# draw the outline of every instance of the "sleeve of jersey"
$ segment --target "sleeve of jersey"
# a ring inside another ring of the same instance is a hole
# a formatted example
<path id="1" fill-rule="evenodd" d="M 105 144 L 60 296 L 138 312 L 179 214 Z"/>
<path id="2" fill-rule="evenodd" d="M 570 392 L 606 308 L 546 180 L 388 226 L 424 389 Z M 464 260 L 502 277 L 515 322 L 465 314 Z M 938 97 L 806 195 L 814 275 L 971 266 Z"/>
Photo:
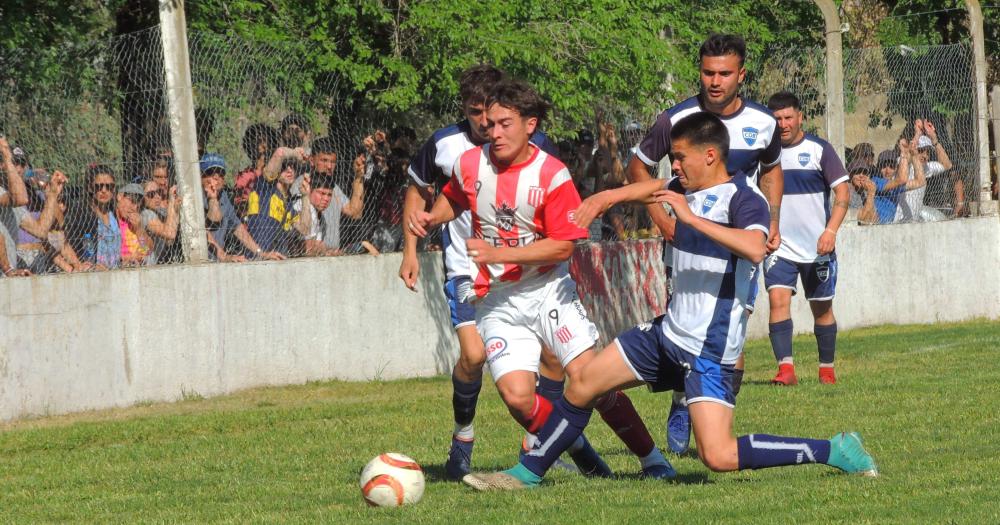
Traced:
<path id="1" fill-rule="evenodd" d="M 653 166 L 669 154 L 670 146 L 670 138 L 671 124 L 669 114 L 665 111 L 658 116 L 656 121 L 645 137 L 640 143 L 635 156 L 648 166 Z"/>
<path id="2" fill-rule="evenodd" d="M 434 175 L 437 169 L 435 162 L 437 151 L 436 143 L 432 136 L 421 148 L 411 160 L 408 172 L 411 179 L 418 185 L 424 187 L 433 184 Z"/>
<path id="3" fill-rule="evenodd" d="M 763 167 L 768 168 L 775 166 L 780 162 L 782 149 L 781 146 L 780 135 L 780 131 L 775 122 L 769 144 L 762 153 L 759 162 Z"/>
<path id="4" fill-rule="evenodd" d="M 847 181 L 849 177 L 841 160 L 832 146 L 828 143 L 824 141 L 823 145 L 821 161 L 821 168 L 828 186 L 831 188 Z"/>
<path id="5" fill-rule="evenodd" d="M 573 222 L 573 215 L 582 202 L 571 179 L 567 176 L 565 181 L 548 193 L 544 211 L 545 236 L 557 240 L 573 241 L 588 238 L 588 232 Z"/>
<path id="6" fill-rule="evenodd" d="M 767 202 L 762 196 L 750 190 L 739 190 L 730 202 L 730 215 L 734 227 L 747 230 L 758 230 L 764 232 L 766 236 L 769 232 L 770 216 Z"/>
<path id="7" fill-rule="evenodd" d="M 470 206 L 467 193 L 465 192 L 461 176 L 460 163 L 462 158 L 460 158 L 453 169 L 453 173 L 451 179 L 442 189 L 442 194 L 456 206 L 463 210 L 469 210 Z"/>

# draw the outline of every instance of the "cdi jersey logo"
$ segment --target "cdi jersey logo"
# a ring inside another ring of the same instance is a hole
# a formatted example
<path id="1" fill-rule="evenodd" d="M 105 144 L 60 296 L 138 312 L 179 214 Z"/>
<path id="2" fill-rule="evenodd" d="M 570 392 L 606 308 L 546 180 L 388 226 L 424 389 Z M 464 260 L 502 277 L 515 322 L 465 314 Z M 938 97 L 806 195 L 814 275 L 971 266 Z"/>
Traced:
<path id="1" fill-rule="evenodd" d="M 492 363 L 496 359 L 502 356 L 507 347 L 507 342 L 502 337 L 491 337 L 484 343 L 488 361 Z"/>
<path id="2" fill-rule="evenodd" d="M 742 130 L 742 134 L 743 138 L 748 146 L 753 146 L 756 141 L 758 134 L 758 129 L 751 127 L 744 127 Z"/>
<path id="3" fill-rule="evenodd" d="M 810 154 L 806 152 L 798 154 L 798 161 L 801 166 L 804 167 L 808 164 L 811 158 Z"/>
<path id="4" fill-rule="evenodd" d="M 702 214 L 705 215 L 712 209 L 718 200 L 718 196 L 713 194 L 714 195 L 708 195 L 705 199 L 702 206 Z"/>

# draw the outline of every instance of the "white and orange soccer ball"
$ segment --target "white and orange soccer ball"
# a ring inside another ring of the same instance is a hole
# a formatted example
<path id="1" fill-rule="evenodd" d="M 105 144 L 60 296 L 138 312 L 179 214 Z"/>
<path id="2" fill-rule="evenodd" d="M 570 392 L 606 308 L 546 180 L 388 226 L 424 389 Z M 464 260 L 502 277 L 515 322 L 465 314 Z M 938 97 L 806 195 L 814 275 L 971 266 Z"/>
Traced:
<path id="1" fill-rule="evenodd" d="M 405 455 L 397 453 L 384 453 L 371 460 L 362 471 L 360 479 L 360 485 L 363 497 L 370 506 L 393 507 L 417 503 L 423 495 L 425 484 L 424 475 L 419 465 L 412 459 Z"/>

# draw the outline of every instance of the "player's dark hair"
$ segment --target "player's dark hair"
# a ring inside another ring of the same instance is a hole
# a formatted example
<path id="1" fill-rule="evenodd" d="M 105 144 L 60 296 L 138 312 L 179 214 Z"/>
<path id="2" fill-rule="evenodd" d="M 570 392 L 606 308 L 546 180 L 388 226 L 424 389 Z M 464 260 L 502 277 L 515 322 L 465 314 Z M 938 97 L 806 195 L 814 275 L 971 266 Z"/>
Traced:
<path id="1" fill-rule="evenodd" d="M 517 111 L 522 118 L 537 118 L 539 126 L 545 119 L 550 106 L 530 84 L 519 80 L 507 79 L 495 85 L 486 98 L 484 106 L 489 107 L 495 104 Z"/>
<path id="2" fill-rule="evenodd" d="M 257 150 L 258 144 L 262 141 L 266 141 L 268 147 L 268 151 L 272 152 L 277 149 L 279 140 L 279 134 L 277 130 L 270 126 L 262 123 L 257 123 L 248 127 L 244 133 L 242 143 L 243 149 L 248 158 L 252 160 L 257 159 Z"/>
<path id="3" fill-rule="evenodd" d="M 505 73 L 501 70 L 492 65 L 486 64 L 479 64 L 468 68 L 461 73 L 459 80 L 459 93 L 463 105 L 468 104 L 485 103 L 485 100 L 494 86 L 506 77 Z"/>
<path id="4" fill-rule="evenodd" d="M 724 163 L 728 157 L 729 147 L 729 132 L 721 120 L 716 116 L 708 112 L 697 112 L 682 119 L 672 126 L 670 133 L 671 142 L 682 140 L 689 142 L 693 146 L 714 146 L 719 152 Z"/>
<path id="5" fill-rule="evenodd" d="M 733 54 L 739 56 L 739 61 L 741 68 L 744 64 L 746 55 L 746 45 L 744 39 L 740 36 L 728 34 L 711 34 L 702 45 L 699 52 L 699 59 L 706 57 L 715 57 Z"/>
<path id="6" fill-rule="evenodd" d="M 312 176 L 310 180 L 310 187 L 312 190 L 321 189 L 333 189 L 335 182 L 333 176 L 321 175 L 316 174 Z"/>
<path id="7" fill-rule="evenodd" d="M 336 147 L 333 139 L 328 136 L 326 137 L 321 137 L 311 142 L 311 152 L 313 155 L 322 154 L 337 154 Z"/>
<path id="8" fill-rule="evenodd" d="M 767 107 L 772 111 L 776 111 L 788 108 L 792 108 L 796 110 L 801 110 L 800 100 L 790 91 L 779 91 L 771 96 L 768 100 Z"/>

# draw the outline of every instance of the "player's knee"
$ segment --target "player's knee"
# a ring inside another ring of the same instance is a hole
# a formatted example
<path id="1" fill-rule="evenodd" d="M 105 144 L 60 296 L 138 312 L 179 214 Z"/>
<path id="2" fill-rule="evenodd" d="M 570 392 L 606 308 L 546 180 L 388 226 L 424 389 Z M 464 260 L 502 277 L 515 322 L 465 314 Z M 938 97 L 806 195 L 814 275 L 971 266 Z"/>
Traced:
<path id="1" fill-rule="evenodd" d="M 531 414 L 535 401 L 534 390 L 520 387 L 521 386 L 514 386 L 498 387 L 499 393 L 501 398 L 513 416 L 520 418 L 524 418 Z"/>
<path id="2" fill-rule="evenodd" d="M 468 375 L 481 375 L 485 363 L 485 357 L 484 353 L 478 352 L 462 352 L 458 361 L 458 366 Z"/>
<path id="3" fill-rule="evenodd" d="M 726 472 L 738 470 L 738 459 L 732 454 L 720 447 L 704 447 L 698 446 L 698 452 L 701 460 L 706 467 L 715 472 Z"/>

